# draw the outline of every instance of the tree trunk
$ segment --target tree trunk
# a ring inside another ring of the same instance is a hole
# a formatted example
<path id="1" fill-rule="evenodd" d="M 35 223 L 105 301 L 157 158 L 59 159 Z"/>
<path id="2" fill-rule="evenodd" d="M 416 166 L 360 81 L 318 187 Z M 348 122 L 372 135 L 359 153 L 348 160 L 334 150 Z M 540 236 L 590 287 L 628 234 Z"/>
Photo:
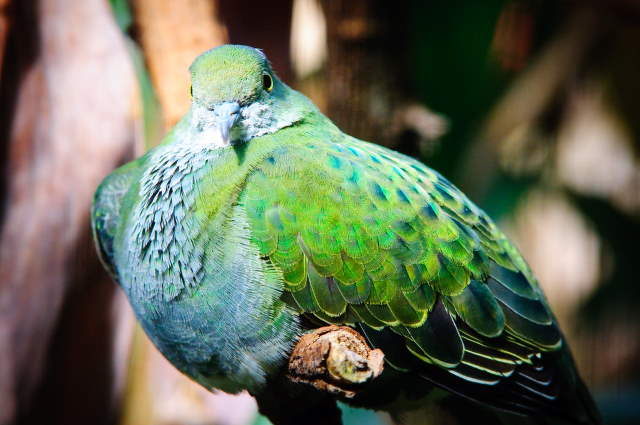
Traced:
<path id="1" fill-rule="evenodd" d="M 125 43 L 113 19 L 108 3 L 100 0 L 27 0 L 11 2 L 4 10 L 7 33 L 3 52 L 0 131 L 2 135 L 3 165 L 1 196 L 2 208 L 0 242 L 0 411 L 0 424 L 36 421 L 51 423 L 113 423 L 116 388 L 123 375 L 114 370 L 112 303 L 114 288 L 97 260 L 90 236 L 89 211 L 92 194 L 100 180 L 119 163 L 131 156 L 134 137 L 132 116 L 135 82 Z"/>

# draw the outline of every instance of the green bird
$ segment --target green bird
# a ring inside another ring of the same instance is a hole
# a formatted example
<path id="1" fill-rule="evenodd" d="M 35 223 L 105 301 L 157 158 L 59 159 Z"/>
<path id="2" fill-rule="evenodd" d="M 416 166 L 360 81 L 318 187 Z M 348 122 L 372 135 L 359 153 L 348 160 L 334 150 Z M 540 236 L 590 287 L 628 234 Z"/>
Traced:
<path id="1" fill-rule="evenodd" d="M 486 214 L 440 174 L 412 158 L 344 134 L 305 97 L 278 79 L 262 51 L 246 46 L 224 45 L 201 54 L 191 65 L 192 101 L 190 110 L 157 147 L 108 175 L 96 191 L 91 220 L 100 256 L 126 294 L 139 321 L 154 344 L 173 365 L 204 387 L 234 393 L 245 389 L 258 395 L 268 390 L 268 381 L 285 369 L 292 346 L 301 334 L 328 323 L 351 326 L 384 352 L 386 365 L 376 396 L 358 395 L 352 403 L 378 408 L 393 404 L 393 399 L 420 400 L 434 394 L 453 394 L 476 405 L 541 419 L 553 418 L 570 423 L 599 423 L 598 413 L 574 366 L 566 344 L 539 285 L 522 256 Z"/>

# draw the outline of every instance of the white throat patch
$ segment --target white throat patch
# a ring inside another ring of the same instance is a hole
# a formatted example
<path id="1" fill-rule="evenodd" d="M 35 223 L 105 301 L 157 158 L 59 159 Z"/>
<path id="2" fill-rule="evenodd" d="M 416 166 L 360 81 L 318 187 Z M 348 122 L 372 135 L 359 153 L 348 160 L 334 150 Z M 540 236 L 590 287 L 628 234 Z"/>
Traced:
<path id="1" fill-rule="evenodd" d="M 241 108 L 238 121 L 231 130 L 230 137 L 231 143 L 248 141 L 255 137 L 271 134 L 280 129 L 291 125 L 302 118 L 302 113 L 288 108 L 277 112 L 272 100 L 267 98 L 261 98 Z M 207 108 L 194 102 L 191 111 L 190 135 L 185 142 L 198 145 L 202 144 L 212 149 L 228 146 L 230 143 L 225 143 L 216 125 L 215 114 Z"/>

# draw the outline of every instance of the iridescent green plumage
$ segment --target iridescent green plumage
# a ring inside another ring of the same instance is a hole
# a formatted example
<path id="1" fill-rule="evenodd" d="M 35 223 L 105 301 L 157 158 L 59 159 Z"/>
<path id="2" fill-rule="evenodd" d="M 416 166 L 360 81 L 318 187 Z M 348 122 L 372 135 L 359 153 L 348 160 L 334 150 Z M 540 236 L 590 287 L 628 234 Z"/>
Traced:
<path id="1" fill-rule="evenodd" d="M 588 396 L 569 398 L 560 391 L 583 391 L 555 321 L 541 291 L 524 260 L 489 217 L 441 175 L 413 159 L 377 145 L 361 141 L 342 133 L 304 97 L 277 80 L 261 52 L 245 47 L 227 46 L 207 52 L 193 64 L 194 98 L 192 109 L 159 147 L 108 177 L 97 192 L 93 215 L 97 242 L 107 265 L 121 283 L 147 333 L 171 362 L 205 386 L 234 391 L 244 388 L 260 393 L 265 380 L 283 366 L 296 334 L 315 323 L 333 323 L 354 326 L 385 352 L 388 365 L 399 374 L 412 373 L 448 391 L 500 408 L 533 415 L 541 408 L 554 415 L 586 421 L 591 414 Z M 260 84 L 273 79 L 273 88 Z"/>
<path id="2" fill-rule="evenodd" d="M 427 361 L 452 367 L 462 362 L 463 350 L 458 344 L 451 347 L 457 352 L 443 352 L 430 344 L 431 336 L 422 331 L 428 327 L 429 315 L 437 302 L 442 302 L 454 321 L 459 320 L 482 337 L 495 337 L 504 333 L 531 346 L 532 352 L 556 350 L 563 343 L 538 286 L 520 255 L 486 215 L 443 177 L 416 161 L 379 146 L 357 140 L 328 128 L 320 127 L 301 139 L 282 144 L 259 163 L 248 177 L 239 200 L 247 211 L 253 238 L 261 253 L 282 271 L 288 302 L 300 311 L 333 323 L 363 323 L 373 328 L 389 327 L 400 335 L 405 335 L 410 348 Z"/>

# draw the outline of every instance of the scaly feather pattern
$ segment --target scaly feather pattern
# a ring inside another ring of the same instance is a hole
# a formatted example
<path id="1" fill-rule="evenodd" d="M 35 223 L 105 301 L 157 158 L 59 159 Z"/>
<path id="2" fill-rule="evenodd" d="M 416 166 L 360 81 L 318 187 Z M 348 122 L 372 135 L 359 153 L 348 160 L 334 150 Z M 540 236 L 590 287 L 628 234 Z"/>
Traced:
<path id="1" fill-rule="evenodd" d="M 453 321 L 460 320 L 482 337 L 492 338 L 505 333 L 542 351 L 559 349 L 562 341 L 537 284 L 520 255 L 488 217 L 442 176 L 416 161 L 379 146 L 337 134 L 306 136 L 306 141 L 277 147 L 249 176 L 241 197 L 252 227 L 252 235 L 263 256 L 268 258 L 282 271 L 285 285 L 298 309 L 330 322 L 344 322 L 344 316 L 359 320 L 374 328 L 389 327 L 401 334 L 411 335 L 408 339 L 427 361 L 455 366 L 462 360 L 462 351 L 454 344 L 445 359 L 430 346 L 421 342 L 430 326 L 430 315 L 439 301 Z M 450 332 L 458 334 L 453 325 Z"/>
<path id="2" fill-rule="evenodd" d="M 553 375 L 544 361 L 552 352 L 565 352 L 561 334 L 538 285 L 520 254 L 487 215 L 441 175 L 413 159 L 384 148 L 336 132 L 330 127 L 323 133 L 303 125 L 286 133 L 286 143 L 279 144 L 251 172 L 239 197 L 251 225 L 252 237 L 262 256 L 282 271 L 285 292 L 282 298 L 303 315 L 311 315 L 322 322 L 363 326 L 371 344 L 377 345 L 376 333 L 392 331 L 395 343 L 403 345 L 406 352 L 402 359 L 387 358 L 389 364 L 400 371 L 411 371 L 464 396 L 510 410 L 528 413 L 552 406 L 558 397 L 558 387 L 549 383 Z M 498 388 L 501 396 L 486 397 L 478 388 Z"/>

